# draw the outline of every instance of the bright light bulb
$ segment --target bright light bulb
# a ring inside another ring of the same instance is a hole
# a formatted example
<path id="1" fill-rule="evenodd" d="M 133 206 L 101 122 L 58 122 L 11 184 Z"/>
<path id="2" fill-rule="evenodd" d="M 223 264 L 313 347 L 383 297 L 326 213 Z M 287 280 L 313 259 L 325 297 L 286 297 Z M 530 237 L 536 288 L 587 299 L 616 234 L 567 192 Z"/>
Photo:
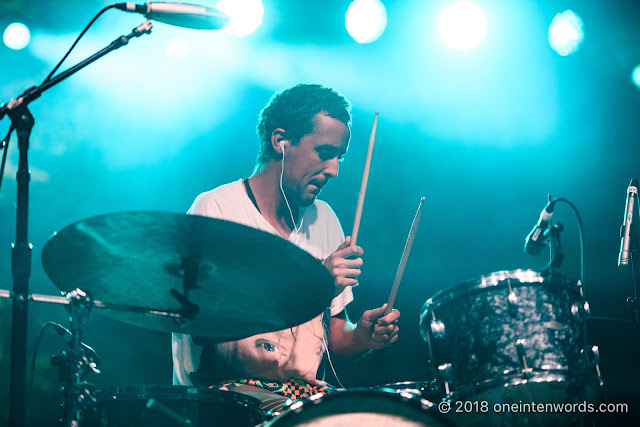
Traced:
<path id="1" fill-rule="evenodd" d="M 217 8 L 228 15 L 230 19 L 228 24 L 222 30 L 237 37 L 243 37 L 251 34 L 260 26 L 263 20 L 264 10 L 261 0 L 220 0 L 217 4 Z"/>
<path id="2" fill-rule="evenodd" d="M 549 28 L 548 36 L 550 45 L 560 56 L 567 56 L 578 51 L 584 38 L 583 23 L 579 16 L 569 9 L 567 11 L 557 14 L 553 19 Z"/>
<path id="3" fill-rule="evenodd" d="M 470 49 L 476 46 L 485 38 L 488 26 L 485 14 L 480 7 L 473 3 L 465 1 L 458 1 L 448 5 L 441 14 L 438 27 L 441 38 L 446 45 L 452 48 L 462 50 Z"/>
<path id="4" fill-rule="evenodd" d="M 6 46 L 14 50 L 19 50 L 23 49 L 28 46 L 31 38 L 30 32 L 27 26 L 21 23 L 13 23 L 8 26 L 4 32 L 3 36 L 3 40 Z"/>
<path id="5" fill-rule="evenodd" d="M 370 43 L 378 39 L 386 29 L 387 19 L 386 9 L 380 0 L 354 0 L 349 6 L 346 15 L 345 26 L 350 36 L 359 43 Z"/>

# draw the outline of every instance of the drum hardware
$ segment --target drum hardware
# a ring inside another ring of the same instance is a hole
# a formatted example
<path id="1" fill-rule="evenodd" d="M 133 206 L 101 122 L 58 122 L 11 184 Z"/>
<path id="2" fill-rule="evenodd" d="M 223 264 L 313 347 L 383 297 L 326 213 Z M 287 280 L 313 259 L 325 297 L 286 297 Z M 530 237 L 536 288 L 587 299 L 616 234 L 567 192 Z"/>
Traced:
<path id="1" fill-rule="evenodd" d="M 200 311 L 200 307 L 189 300 L 188 295 L 191 290 L 198 288 L 197 282 L 201 261 L 200 257 L 188 256 L 190 257 L 182 257 L 181 263 L 178 272 L 183 278 L 183 292 L 181 293 L 175 289 L 170 289 L 169 293 L 180 305 L 184 315 L 183 319 L 176 319 L 177 324 L 181 330 L 189 325 L 188 324 L 196 318 Z"/>
<path id="2" fill-rule="evenodd" d="M 582 306 L 583 312 L 582 311 L 582 316 L 585 320 L 586 319 L 590 316 L 590 306 L 588 302 L 586 301 L 585 301 Z"/>
<path id="3" fill-rule="evenodd" d="M 551 239 L 550 252 L 551 250 L 551 257 L 548 266 L 543 269 L 544 271 L 545 269 L 558 270 L 561 266 L 564 259 L 564 252 L 561 245 L 560 234 L 563 230 L 563 226 L 560 222 L 556 222 L 549 228 L 549 232 Z"/>
<path id="4" fill-rule="evenodd" d="M 452 392 L 452 377 L 453 379 L 452 370 L 452 363 L 446 363 L 439 366 L 438 365 L 438 369 L 439 375 L 443 384 L 444 391 L 447 398 L 451 396 Z"/>
<path id="5" fill-rule="evenodd" d="M 274 417 L 265 422 L 261 427 L 313 426 L 344 426 L 361 425 L 387 427 L 385 426 L 403 426 L 407 427 L 455 425 L 448 416 L 439 413 L 432 402 L 414 393 L 409 392 L 395 391 L 391 389 L 351 389 L 331 393 L 324 395 L 316 395 L 305 401 L 299 401 L 280 412 L 273 413 Z"/>
<path id="6" fill-rule="evenodd" d="M 590 358 L 589 354 L 585 354 L 589 361 L 589 364 L 594 367 L 597 375 L 598 382 L 600 387 L 604 387 L 604 383 L 601 375 L 600 366 L 600 352 L 598 346 L 595 345 L 590 348 Z M 585 353 L 585 351 L 583 350 L 580 352 Z"/>
<path id="7" fill-rule="evenodd" d="M 372 389 L 383 390 L 392 390 L 398 392 L 406 392 L 419 395 L 428 400 L 429 401 L 440 400 L 440 391 L 436 381 L 430 380 L 432 381 L 406 381 L 393 383 L 372 387 Z"/>
<path id="8" fill-rule="evenodd" d="M 509 312 L 512 317 L 516 317 L 518 312 L 518 298 L 511 286 L 511 284 L 510 279 L 507 279 L 508 293 L 508 300 Z"/>
<path id="9" fill-rule="evenodd" d="M 239 427 L 253 427 L 265 420 L 260 408 L 261 401 L 254 397 L 236 392 L 183 386 L 126 386 L 124 387 L 108 387 L 95 390 L 96 411 L 88 415 L 87 424 L 92 426 L 109 427 L 152 426 L 156 427 L 195 426 Z"/>
<path id="10" fill-rule="evenodd" d="M 628 297 L 627 300 L 627 306 L 632 309 L 635 310 L 636 310 L 640 309 L 640 297 L 634 297 Z"/>
<path id="11" fill-rule="evenodd" d="M 75 290 L 67 295 L 69 302 L 68 310 L 70 314 L 70 329 L 71 333 L 70 350 L 52 358 L 52 364 L 58 367 L 59 375 L 61 382 L 61 390 L 64 396 L 63 400 L 64 414 L 63 421 L 64 425 L 73 426 L 81 425 L 86 418 L 85 414 L 95 409 L 95 399 L 93 395 L 93 386 L 84 380 L 85 376 L 90 373 L 100 374 L 96 360 L 85 352 L 81 342 L 82 330 L 88 318 L 91 307 L 92 300 L 89 295 L 80 290 Z"/>
<path id="12" fill-rule="evenodd" d="M 64 425 L 75 426 L 82 425 L 89 414 L 95 411 L 96 400 L 94 396 L 94 386 L 83 379 L 89 374 L 101 374 L 97 366 L 101 362 L 93 350 L 82 342 L 82 330 L 87 321 L 92 308 L 138 313 L 145 316 L 155 316 L 172 319 L 178 323 L 183 317 L 180 311 L 167 312 L 149 308 L 110 304 L 94 300 L 90 294 L 78 289 L 67 293 L 64 297 L 48 295 L 34 294 L 29 295 L 27 299 L 31 301 L 66 305 L 69 316 L 71 339 L 69 343 L 70 349 L 52 357 L 51 364 L 58 368 L 59 379 L 63 395 Z M 11 291 L 0 289 L 0 298 L 12 298 Z"/>
<path id="13" fill-rule="evenodd" d="M 528 366 L 526 355 L 526 347 L 527 343 L 526 339 L 519 338 L 521 339 L 517 339 L 515 344 L 518 356 L 522 362 L 522 373 L 524 378 L 528 378 L 533 370 Z"/>
<path id="14" fill-rule="evenodd" d="M 51 361 L 52 365 L 57 367 L 63 396 L 64 415 L 63 420 L 65 425 L 74 426 L 80 425 L 86 413 L 92 410 L 95 400 L 92 395 L 93 391 L 92 385 L 84 381 L 84 377 L 89 373 L 100 374 L 98 367 L 99 359 L 93 350 L 81 341 L 82 329 L 86 322 L 93 302 L 90 296 L 78 289 L 68 293 L 66 297 L 61 297 L 31 294 L 28 300 L 68 305 L 70 329 L 71 339 L 69 343 L 70 351 L 64 351 L 59 355 L 52 357 Z M 0 298 L 11 298 L 11 292 L 6 290 L 0 290 Z"/>
<path id="15" fill-rule="evenodd" d="M 193 425 L 190 419 L 181 416 L 175 411 L 169 408 L 169 407 L 153 398 L 149 398 L 149 399 L 145 405 L 147 409 L 153 409 L 157 411 L 164 416 L 168 420 L 170 420 L 180 426 L 186 426 L 188 427 Z"/>
<path id="16" fill-rule="evenodd" d="M 13 295 L 11 362 L 9 419 L 10 425 L 23 425 L 25 420 L 26 362 L 27 298 L 29 294 L 29 278 L 31 267 L 31 245 L 28 240 L 28 221 L 29 217 L 28 202 L 30 174 L 28 164 L 29 139 L 35 121 L 28 108 L 30 103 L 40 97 L 43 92 L 109 53 L 127 44 L 131 38 L 138 37 L 151 32 L 152 23 L 148 21 L 133 29 L 129 35 L 117 37 L 111 44 L 95 54 L 54 77 L 49 76 L 40 86 L 31 87 L 18 97 L 0 106 L 0 120 L 7 114 L 11 120 L 11 130 L 16 129 L 18 140 L 19 156 L 17 178 L 16 240 L 12 252 L 12 272 L 14 279 Z"/>
<path id="17" fill-rule="evenodd" d="M 433 312 L 433 318 L 431 321 L 430 325 L 433 336 L 437 339 L 444 339 L 445 335 L 445 326 L 443 322 L 439 320 L 436 319 L 435 312 Z"/>
<path id="18" fill-rule="evenodd" d="M 599 377 L 599 365 L 584 362 L 583 342 L 584 322 L 589 314 L 589 306 L 583 298 L 581 282 L 571 282 L 552 268 L 541 273 L 525 270 L 496 272 L 440 292 L 427 300 L 422 311 L 420 324 L 422 335 L 429 347 L 431 363 L 437 368 L 439 386 L 447 400 L 492 398 L 498 403 L 517 397 L 525 400 L 529 392 L 543 400 L 556 401 L 579 396 L 568 390 L 575 378 L 585 383 L 592 377 Z M 440 324 L 446 325 L 447 335 L 440 334 Z M 513 307 L 519 308 L 517 317 L 509 310 Z"/>

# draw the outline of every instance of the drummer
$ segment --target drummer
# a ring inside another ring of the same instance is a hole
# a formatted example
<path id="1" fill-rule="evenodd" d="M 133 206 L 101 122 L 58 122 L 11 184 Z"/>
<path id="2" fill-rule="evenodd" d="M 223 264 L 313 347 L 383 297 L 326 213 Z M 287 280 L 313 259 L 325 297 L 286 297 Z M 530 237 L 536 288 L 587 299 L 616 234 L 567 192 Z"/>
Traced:
<path id="1" fill-rule="evenodd" d="M 364 312 L 356 324 L 350 322 L 345 308 L 353 299 L 352 286 L 357 285 L 361 273 L 363 249 L 350 244 L 350 237 L 345 237 L 339 221 L 329 205 L 316 198 L 328 181 L 338 175 L 339 163 L 346 153 L 350 139 L 351 107 L 348 101 L 333 89 L 316 84 L 301 84 L 275 94 L 260 113 L 257 128 L 260 146 L 254 173 L 247 179 L 238 180 L 201 194 L 195 200 L 188 213 L 232 221 L 280 236 L 320 259 L 333 277 L 335 295 L 330 308 L 307 323 L 281 331 L 266 333 L 235 341 L 220 343 L 209 342 L 203 338 L 176 334 L 173 338 L 174 384 L 204 386 L 245 393 L 261 399 L 265 410 L 279 408 L 288 399 L 298 399 L 336 390 L 324 381 L 324 359 L 331 356 L 356 357 L 368 350 L 386 347 L 398 339 L 398 319 L 400 314 L 396 309 L 383 316 L 385 306 Z M 287 258 L 273 268 L 286 270 Z M 278 286 L 274 283 L 274 298 L 277 298 Z M 306 286 L 302 276 L 299 286 Z"/>

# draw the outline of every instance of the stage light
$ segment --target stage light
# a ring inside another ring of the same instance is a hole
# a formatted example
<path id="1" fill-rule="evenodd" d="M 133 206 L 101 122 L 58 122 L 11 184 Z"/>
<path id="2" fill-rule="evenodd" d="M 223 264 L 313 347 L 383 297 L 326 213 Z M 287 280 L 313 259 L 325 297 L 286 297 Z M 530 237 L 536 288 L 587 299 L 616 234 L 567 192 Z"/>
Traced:
<path id="1" fill-rule="evenodd" d="M 350 36 L 359 43 L 370 43 L 378 39 L 385 30 L 387 22 L 386 7 L 378 0 L 354 0 L 349 6 L 346 14 L 345 25 Z"/>
<path id="2" fill-rule="evenodd" d="M 488 26 L 485 14 L 480 7 L 473 3 L 465 1 L 458 1 L 448 5 L 440 15 L 438 27 L 441 38 L 446 45 L 452 48 L 460 50 L 470 49 L 476 46 L 485 38 Z"/>
<path id="3" fill-rule="evenodd" d="M 584 38 L 583 23 L 580 17 L 570 10 L 557 14 L 553 19 L 549 28 L 548 36 L 550 45 L 560 56 L 567 56 L 576 52 L 580 47 Z"/>
<path id="4" fill-rule="evenodd" d="M 238 37 L 243 37 L 251 34 L 261 25 L 264 13 L 264 9 L 261 0 L 220 0 L 216 7 L 227 14 L 230 18 L 229 23 L 224 27 L 223 31 Z"/>
<path id="5" fill-rule="evenodd" d="M 184 59 L 189 55 L 190 51 L 190 46 L 189 42 L 185 39 L 180 37 L 173 37 L 168 41 L 167 46 L 167 54 L 172 57 L 178 59 Z"/>
<path id="6" fill-rule="evenodd" d="M 28 46 L 31 38 L 30 32 L 27 26 L 21 23 L 13 23 L 8 26 L 4 32 L 3 36 L 3 40 L 6 46 L 14 50 L 20 50 Z"/>
<path id="7" fill-rule="evenodd" d="M 636 87 L 640 88 L 640 65 L 638 65 L 633 69 L 631 77 L 633 83 Z"/>

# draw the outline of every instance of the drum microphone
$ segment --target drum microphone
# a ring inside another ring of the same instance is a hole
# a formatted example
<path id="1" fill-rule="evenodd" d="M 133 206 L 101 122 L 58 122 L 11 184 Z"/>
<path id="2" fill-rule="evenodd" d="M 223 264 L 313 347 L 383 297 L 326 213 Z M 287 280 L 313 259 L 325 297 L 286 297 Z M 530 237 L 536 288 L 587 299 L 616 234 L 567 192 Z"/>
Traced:
<path id="1" fill-rule="evenodd" d="M 214 30 L 223 28 L 229 22 L 229 17 L 224 13 L 217 9 L 196 5 L 172 2 L 152 2 L 141 5 L 129 2 L 115 4 L 116 8 L 127 12 L 144 14 L 147 19 L 157 21 L 176 26 L 194 29 Z"/>
<path id="2" fill-rule="evenodd" d="M 548 230 L 551 222 L 555 201 L 556 200 L 549 201 L 543 210 L 537 223 L 526 237 L 524 251 L 531 255 L 538 255 L 545 246 L 545 242 L 548 236 Z"/>
<path id="3" fill-rule="evenodd" d="M 634 207 L 636 200 L 638 188 L 638 181 L 634 177 L 631 181 L 627 191 L 627 195 L 624 220 L 620 230 L 621 244 L 618 263 L 618 267 L 624 271 L 628 268 L 630 253 L 629 249 L 630 243 L 630 234 Z"/>

